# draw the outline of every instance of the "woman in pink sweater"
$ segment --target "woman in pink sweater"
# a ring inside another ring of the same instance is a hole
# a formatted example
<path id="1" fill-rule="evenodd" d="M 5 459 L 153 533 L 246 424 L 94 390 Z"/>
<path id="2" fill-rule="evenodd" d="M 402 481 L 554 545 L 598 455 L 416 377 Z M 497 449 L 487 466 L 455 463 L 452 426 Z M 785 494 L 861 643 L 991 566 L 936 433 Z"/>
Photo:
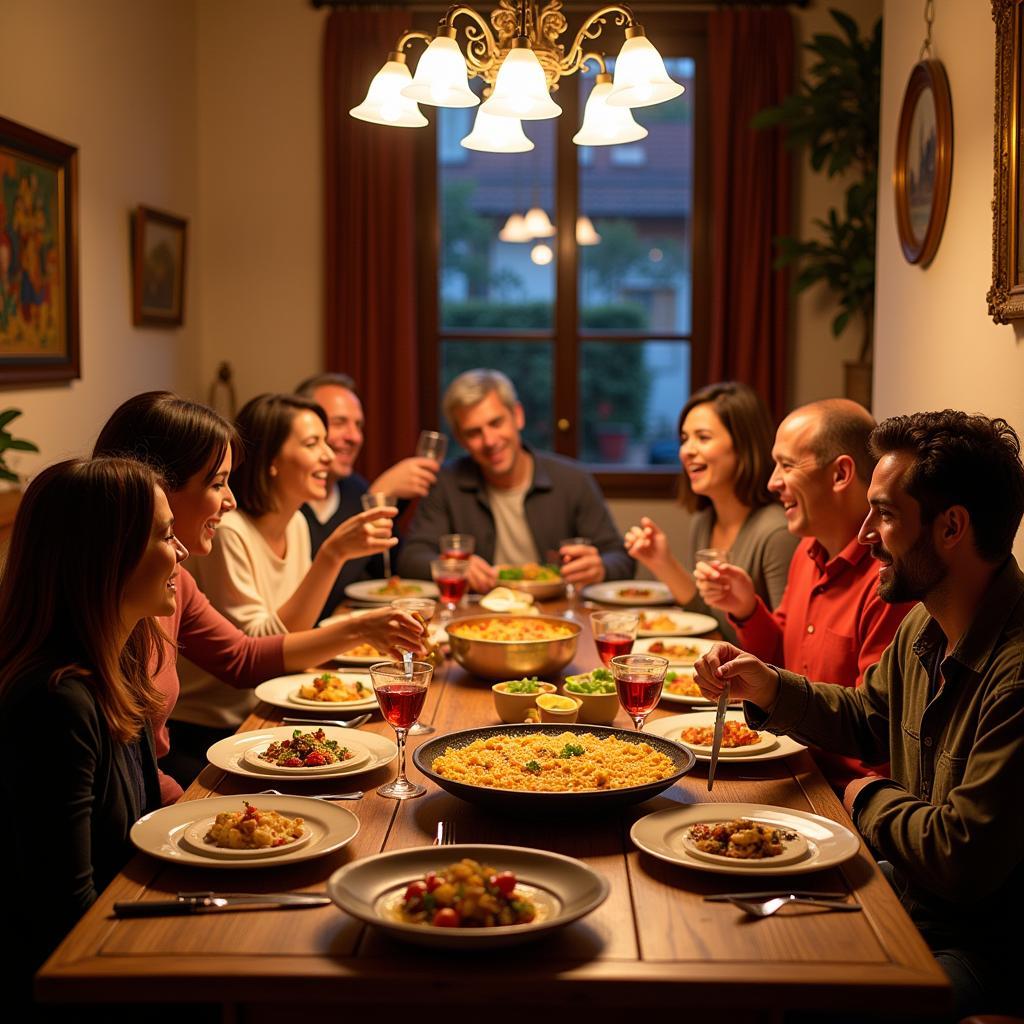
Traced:
<path id="1" fill-rule="evenodd" d="M 164 709 L 152 722 L 157 754 L 166 769 L 173 764 L 167 720 L 180 692 L 176 661 L 178 652 L 234 687 L 251 688 L 266 679 L 321 663 L 346 649 L 366 642 L 398 658 L 401 649 L 422 650 L 422 626 L 410 615 L 387 608 L 355 613 L 327 627 L 273 636 L 252 637 L 245 634 L 213 608 L 183 565 L 179 570 L 177 607 L 174 615 L 158 620 L 171 646 L 153 680 L 164 699 Z M 193 558 L 209 554 L 220 517 L 236 505 L 227 483 L 233 461 L 242 453 L 235 428 L 211 409 L 161 390 L 137 395 L 121 405 L 102 428 L 93 455 L 127 455 L 151 464 L 164 478 L 174 521 L 174 532 Z M 161 796 L 164 804 L 177 800 L 183 789 L 171 774 L 161 774 Z M 182 764 L 181 781 L 190 781 L 202 764 Z"/>

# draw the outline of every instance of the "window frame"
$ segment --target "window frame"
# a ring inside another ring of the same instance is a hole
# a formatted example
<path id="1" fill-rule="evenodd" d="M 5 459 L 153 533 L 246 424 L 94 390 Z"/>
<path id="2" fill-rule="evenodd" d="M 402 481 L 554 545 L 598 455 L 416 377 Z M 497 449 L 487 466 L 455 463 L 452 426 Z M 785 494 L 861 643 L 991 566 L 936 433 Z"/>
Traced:
<path id="1" fill-rule="evenodd" d="M 578 269 L 575 227 L 579 201 L 579 148 L 572 141 L 573 131 L 558 130 L 555 151 L 554 218 L 557 234 L 554 324 L 551 331 L 511 331 L 503 329 L 442 329 L 439 313 L 440 225 L 438 196 L 437 119 L 433 117 L 428 128 L 417 131 L 416 161 L 417 195 L 435 199 L 416 203 L 417 313 L 421 366 L 421 409 L 438 410 L 441 340 L 543 342 L 552 342 L 554 352 L 552 401 L 553 451 L 578 459 L 578 369 L 582 343 L 595 340 L 634 343 L 681 339 L 665 332 L 589 331 L 578 326 Z M 662 54 L 691 56 L 695 61 L 694 154 L 692 211 L 691 352 L 691 389 L 707 384 L 710 310 L 709 171 L 707 72 L 707 18 L 704 12 L 689 10 L 645 10 L 643 4 L 633 9 Z M 671 467 L 610 469 L 606 464 L 587 464 L 607 497 L 667 499 L 677 494 L 679 469 Z M 581 118 L 577 75 L 569 76 L 555 95 L 563 111 L 560 121 L 579 125 Z M 609 24 L 593 46 L 614 55 L 621 42 L 621 29 Z M 571 40 L 582 18 L 594 8 L 589 4 L 565 4 L 570 27 L 565 37 Z M 434 16 L 419 11 L 414 19 L 416 27 L 432 32 L 437 28 Z M 460 27 L 459 43 L 465 45 Z"/>

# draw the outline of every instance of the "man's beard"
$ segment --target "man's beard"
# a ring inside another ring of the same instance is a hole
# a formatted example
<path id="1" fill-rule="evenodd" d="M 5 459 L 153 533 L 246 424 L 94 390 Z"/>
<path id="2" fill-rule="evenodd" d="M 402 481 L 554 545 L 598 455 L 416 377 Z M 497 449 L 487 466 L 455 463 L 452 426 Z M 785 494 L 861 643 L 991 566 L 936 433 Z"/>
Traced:
<path id="1" fill-rule="evenodd" d="M 922 600 L 947 577 L 948 569 L 940 558 L 928 531 L 923 526 L 921 536 L 901 559 L 898 564 L 887 559 L 882 561 L 892 569 L 888 580 L 879 580 L 878 593 L 880 598 L 888 603 L 902 603 Z"/>

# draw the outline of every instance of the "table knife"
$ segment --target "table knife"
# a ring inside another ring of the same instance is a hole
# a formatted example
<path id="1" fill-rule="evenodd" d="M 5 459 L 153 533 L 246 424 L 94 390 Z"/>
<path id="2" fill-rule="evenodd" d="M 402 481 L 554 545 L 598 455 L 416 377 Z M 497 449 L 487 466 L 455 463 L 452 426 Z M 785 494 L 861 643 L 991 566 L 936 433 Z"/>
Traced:
<path id="1" fill-rule="evenodd" d="M 730 687 L 727 683 L 718 700 L 715 722 L 707 785 L 708 792 L 712 790 L 723 737 L 726 712 L 730 696 Z"/>
<path id="2" fill-rule="evenodd" d="M 150 900 L 131 902 L 116 902 L 113 909 L 116 917 L 177 916 L 233 908 L 297 908 L 322 906 L 331 904 L 331 899 L 323 893 L 287 893 L 265 894 L 225 893 L 202 892 L 198 893 L 179 893 L 174 900 Z"/>

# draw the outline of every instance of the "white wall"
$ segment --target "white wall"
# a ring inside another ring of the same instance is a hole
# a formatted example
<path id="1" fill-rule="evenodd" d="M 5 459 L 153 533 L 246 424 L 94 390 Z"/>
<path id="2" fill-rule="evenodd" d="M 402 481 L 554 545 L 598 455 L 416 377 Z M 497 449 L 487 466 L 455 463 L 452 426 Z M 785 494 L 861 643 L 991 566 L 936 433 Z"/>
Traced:
<path id="1" fill-rule="evenodd" d="M 196 213 L 196 24 L 194 0 L 88 0 L 4 0 L 0 5 L 0 115 L 78 146 L 81 379 L 68 384 L 0 390 L 0 408 L 19 407 L 25 414 L 13 424 L 14 434 L 35 440 L 42 453 L 9 456 L 15 470 L 27 473 L 50 462 L 87 451 L 108 414 L 123 399 L 141 390 L 165 387 L 193 393 L 197 385 L 198 328 L 195 314 L 203 273 L 194 243 L 189 254 L 185 327 L 178 329 L 133 328 L 131 322 L 129 210 L 142 203 L 194 220 Z"/>

